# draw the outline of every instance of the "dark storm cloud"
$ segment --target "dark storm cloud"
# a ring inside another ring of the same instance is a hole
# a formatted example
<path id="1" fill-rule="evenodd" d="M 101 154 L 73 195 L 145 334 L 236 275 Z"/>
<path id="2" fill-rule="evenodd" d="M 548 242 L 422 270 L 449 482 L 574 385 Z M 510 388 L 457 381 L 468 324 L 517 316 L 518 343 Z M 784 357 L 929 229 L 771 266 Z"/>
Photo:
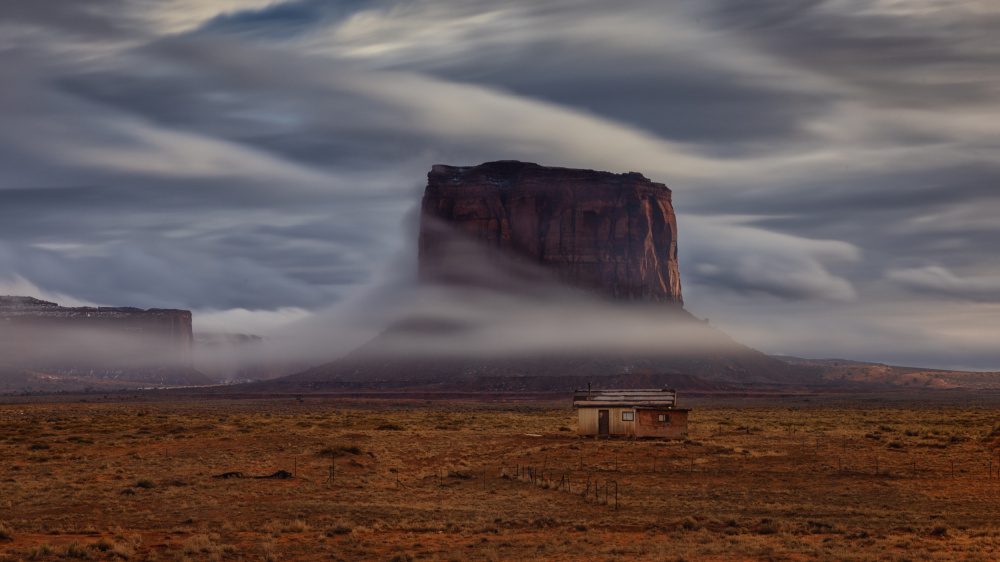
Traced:
<path id="1" fill-rule="evenodd" d="M 127 3 L 123 0 L 49 0 L 42 2 L 31 0 L 6 0 L 0 4 L 0 22 L 34 25 L 46 28 L 56 28 L 63 32 L 100 37 L 120 34 L 124 29 L 123 22 L 119 19 L 123 8 Z"/>
<path id="2" fill-rule="evenodd" d="M 466 56 L 449 63 L 436 61 L 433 66 L 413 65 L 419 69 L 445 79 L 486 85 L 576 108 L 623 122 L 673 140 L 703 144 L 720 153 L 734 152 L 743 144 L 748 151 L 754 141 L 765 144 L 809 136 L 799 127 L 803 118 L 820 110 L 833 100 L 828 93 L 795 91 L 759 79 L 751 73 L 728 72 L 687 62 L 684 53 L 634 51 L 601 46 L 552 43 L 541 37 L 537 46 L 508 45 L 486 48 L 470 61 Z M 513 52 L 496 52 L 505 48 Z"/>
<path id="3" fill-rule="evenodd" d="M 424 175 L 433 163 L 464 164 L 511 157 L 552 165 L 639 171 L 672 187 L 680 221 L 680 256 L 687 306 L 767 351 L 815 350 L 818 340 L 877 354 L 873 342 L 903 338 L 884 357 L 916 353 L 958 364 L 945 350 L 958 345 L 988 362 L 988 340 L 959 331 L 964 324 L 1000 337 L 1000 326 L 976 309 L 995 302 L 998 167 L 999 11 L 980 3 L 779 1 L 766 3 L 720 0 L 685 5 L 650 1 L 491 2 L 433 0 L 361 2 L 221 0 L 204 2 L 79 0 L 0 4 L 0 281 L 0 287 L 31 287 L 106 304 L 216 309 L 219 322 L 232 309 L 271 310 L 270 322 L 335 302 L 384 275 L 406 279 L 413 262 L 385 265 L 407 250 Z M 948 325 L 947 337 L 911 326 Z M 891 320 L 907 323 L 906 331 L 885 326 Z"/>
<path id="4" fill-rule="evenodd" d="M 95 302 L 139 306 L 161 306 L 207 308 L 258 307 L 263 295 L 286 306 L 318 307 L 338 299 L 341 287 L 361 284 L 371 278 L 363 259 L 356 255 L 358 248 L 377 247 L 383 242 L 362 224 L 334 210 L 335 202 L 318 199 L 296 205 L 293 197 L 286 198 L 283 213 L 273 214 L 254 202 L 223 203 L 234 194 L 189 191 L 184 197 L 165 189 L 124 191 L 87 187 L 59 189 L 0 190 L 0 239 L 8 242 L 0 252 L 0 264 L 28 279 L 45 279 L 49 290 L 84 297 Z M 363 212 L 369 221 L 374 214 L 356 201 L 346 202 L 355 213 Z M 378 207 L 384 204 L 376 199 L 367 205 Z"/>
<path id="5" fill-rule="evenodd" d="M 1000 24 L 1000 14 L 975 12 L 976 3 L 939 5 L 924 10 L 916 3 L 909 12 L 897 13 L 880 10 L 865 2 L 846 2 L 837 6 L 827 1 L 802 2 L 789 0 L 761 4 L 750 0 L 721 0 L 709 4 L 704 13 L 707 21 L 745 35 L 772 53 L 818 73 L 834 76 L 867 90 L 869 101 L 896 107 L 903 106 L 922 108 L 974 103 L 994 104 L 999 78 L 991 71 L 1000 61 L 1000 49 L 996 48 L 995 33 Z"/>

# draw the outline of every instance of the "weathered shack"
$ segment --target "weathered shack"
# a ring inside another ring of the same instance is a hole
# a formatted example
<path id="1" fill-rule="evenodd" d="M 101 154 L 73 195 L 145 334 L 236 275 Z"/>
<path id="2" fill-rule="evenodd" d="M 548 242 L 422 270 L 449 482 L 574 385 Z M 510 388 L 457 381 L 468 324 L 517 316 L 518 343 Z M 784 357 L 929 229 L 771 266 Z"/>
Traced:
<path id="1" fill-rule="evenodd" d="M 643 438 L 683 439 L 688 435 L 687 421 L 689 409 L 678 409 L 675 389 L 659 389 L 612 389 L 598 390 L 584 389 L 575 391 L 573 405 L 578 411 L 578 425 L 580 435 L 597 436 L 625 436 Z"/>

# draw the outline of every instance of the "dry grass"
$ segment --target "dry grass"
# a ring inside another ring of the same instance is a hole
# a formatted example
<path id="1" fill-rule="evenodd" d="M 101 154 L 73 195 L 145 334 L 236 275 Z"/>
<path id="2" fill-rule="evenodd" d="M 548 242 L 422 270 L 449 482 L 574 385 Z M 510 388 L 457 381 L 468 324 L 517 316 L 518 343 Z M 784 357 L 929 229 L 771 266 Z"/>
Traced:
<path id="1" fill-rule="evenodd" d="M 884 409 L 847 403 L 826 407 L 798 402 L 750 407 L 707 402 L 691 411 L 691 438 L 684 442 L 599 441 L 575 436 L 575 414 L 567 405 L 395 403 L 303 400 L 225 402 L 21 403 L 0 406 L 0 560 L 80 559 L 85 560 L 337 559 L 418 560 L 512 559 L 685 560 L 736 558 L 851 560 L 988 560 L 1000 557 L 1000 518 L 991 501 L 1000 489 L 1000 460 L 995 442 L 997 420 L 992 410 L 912 403 Z M 248 476 L 271 474 L 279 469 L 297 473 L 296 479 L 212 479 L 213 475 L 237 470 Z"/>

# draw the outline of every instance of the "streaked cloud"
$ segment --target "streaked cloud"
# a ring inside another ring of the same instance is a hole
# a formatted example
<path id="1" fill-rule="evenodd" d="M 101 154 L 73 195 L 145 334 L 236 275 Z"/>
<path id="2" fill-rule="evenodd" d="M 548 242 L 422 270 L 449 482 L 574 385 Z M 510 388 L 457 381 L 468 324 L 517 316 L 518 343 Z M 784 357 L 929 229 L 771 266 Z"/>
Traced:
<path id="1" fill-rule="evenodd" d="M 684 4 L 648 0 L 555 2 L 240 0 L 16 0 L 0 4 L 0 271 L 8 287 L 76 302 L 210 310 L 214 330 L 224 324 L 272 326 L 289 311 L 308 311 L 346 343 L 378 329 L 376 321 L 354 334 L 333 317 L 362 318 L 351 302 L 393 277 L 408 279 L 402 259 L 412 247 L 421 186 L 432 163 L 465 164 L 512 158 L 552 165 L 640 172 L 673 188 L 686 302 L 690 310 L 762 349 L 797 354 L 860 354 L 872 360 L 912 357 L 936 366 L 1000 367 L 988 342 L 995 329 L 981 311 L 996 302 L 1000 265 L 995 258 L 1000 150 L 1000 8 L 994 2 L 723 0 Z"/>

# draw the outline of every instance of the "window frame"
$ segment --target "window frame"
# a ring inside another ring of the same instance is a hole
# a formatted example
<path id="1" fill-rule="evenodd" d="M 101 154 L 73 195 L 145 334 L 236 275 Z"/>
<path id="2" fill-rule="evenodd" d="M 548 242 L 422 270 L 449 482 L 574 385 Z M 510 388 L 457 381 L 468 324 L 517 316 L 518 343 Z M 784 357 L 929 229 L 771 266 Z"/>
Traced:
<path id="1" fill-rule="evenodd" d="M 669 414 L 664 413 L 660 413 L 659 415 L 658 413 L 658 423 L 670 423 L 670 419 Z"/>
<path id="2" fill-rule="evenodd" d="M 633 411 L 622 411 L 622 418 L 621 416 L 622 421 L 635 421 L 635 412 Z"/>

